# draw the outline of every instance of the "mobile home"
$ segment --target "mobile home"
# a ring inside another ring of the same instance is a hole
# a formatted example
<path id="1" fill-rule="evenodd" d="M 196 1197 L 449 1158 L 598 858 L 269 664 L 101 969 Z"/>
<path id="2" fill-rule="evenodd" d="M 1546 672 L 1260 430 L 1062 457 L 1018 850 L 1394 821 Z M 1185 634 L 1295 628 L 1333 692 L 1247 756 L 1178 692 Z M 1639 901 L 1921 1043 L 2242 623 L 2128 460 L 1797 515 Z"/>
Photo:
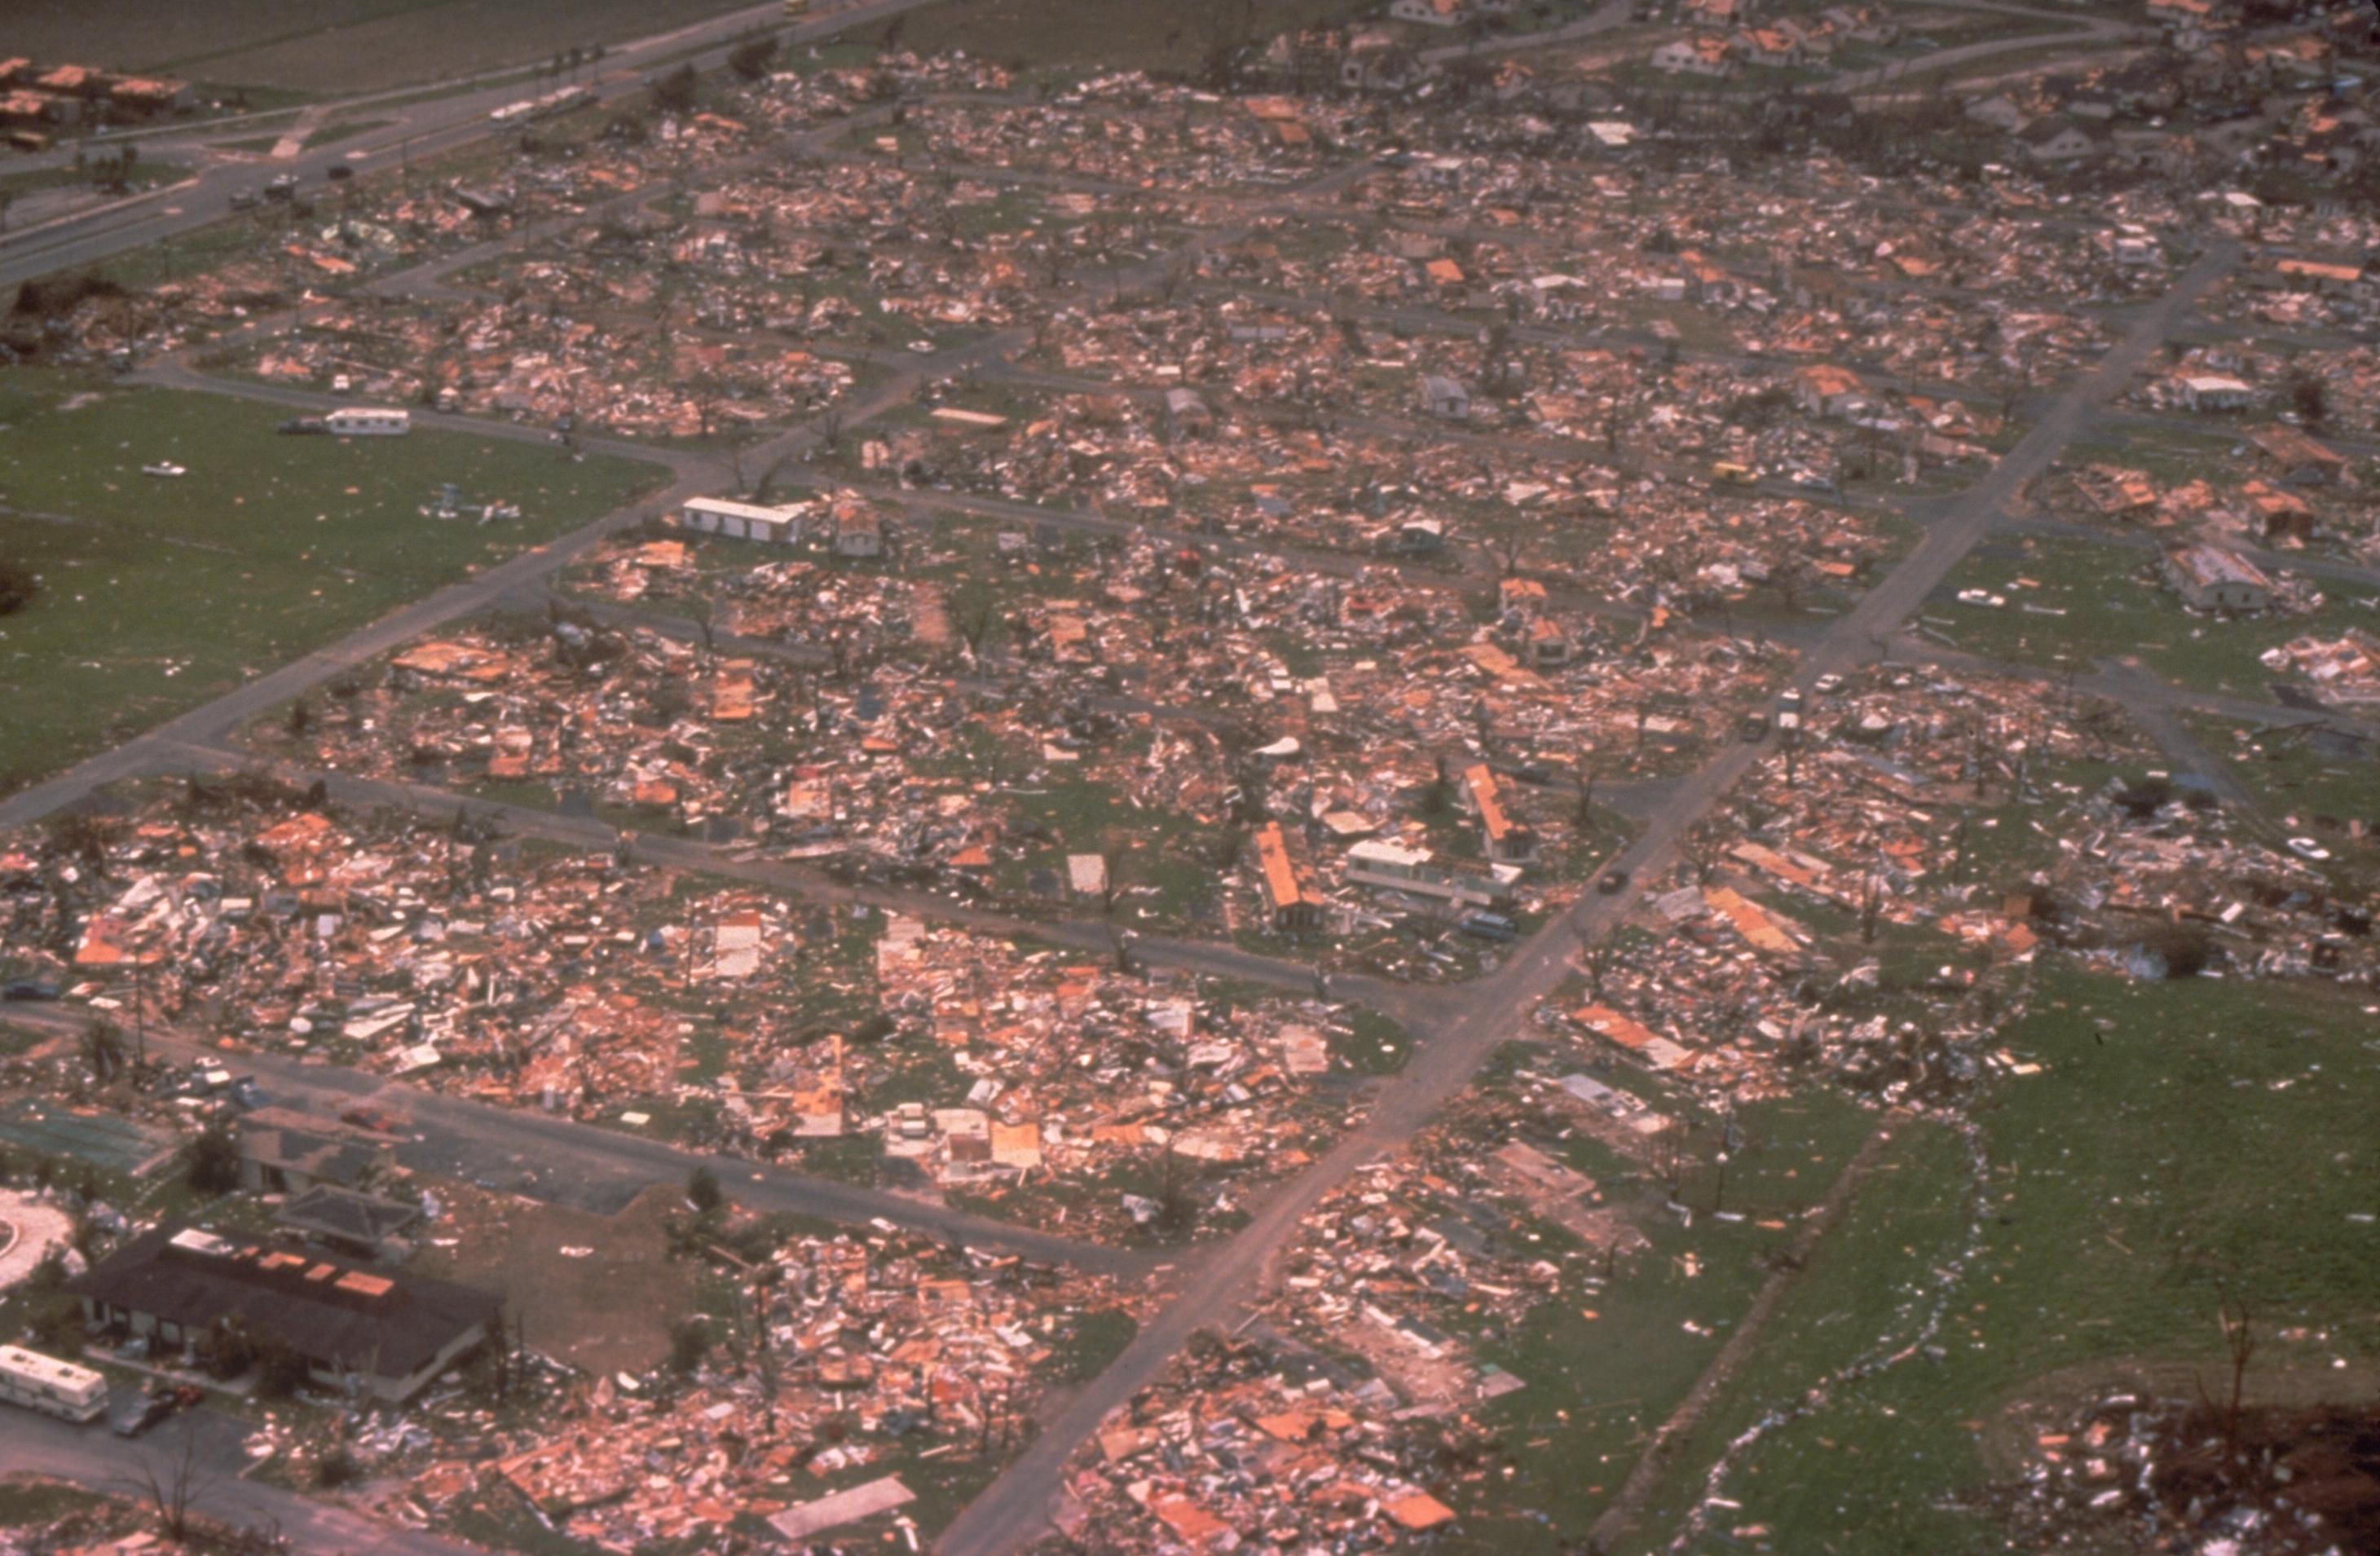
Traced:
<path id="1" fill-rule="evenodd" d="M 410 430 L 409 411 L 395 408 L 351 407 L 332 411 L 324 419 L 324 425 L 331 433 L 342 435 L 404 435 Z"/>

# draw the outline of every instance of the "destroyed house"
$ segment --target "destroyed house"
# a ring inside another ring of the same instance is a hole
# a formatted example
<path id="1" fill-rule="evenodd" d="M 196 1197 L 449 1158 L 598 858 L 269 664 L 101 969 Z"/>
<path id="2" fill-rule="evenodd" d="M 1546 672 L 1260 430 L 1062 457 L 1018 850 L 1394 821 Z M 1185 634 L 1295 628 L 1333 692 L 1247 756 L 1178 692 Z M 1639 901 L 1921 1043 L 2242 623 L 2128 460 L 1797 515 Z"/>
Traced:
<path id="1" fill-rule="evenodd" d="M 2271 599 L 2271 582 L 2263 572 L 2239 554 L 2210 544 L 2178 548 L 2166 553 L 2164 570 L 2168 580 L 2187 603 L 2199 608 L 2232 611 L 2257 611 L 2266 608 Z"/>
<path id="2" fill-rule="evenodd" d="M 1512 819 L 1504 808 L 1495 772 L 1484 762 L 1468 767 L 1462 775 L 1463 802 L 1477 821 L 1483 853 L 1491 859 L 1511 863 L 1527 861 L 1535 857 L 1536 842 L 1533 830 Z"/>
<path id="3" fill-rule="evenodd" d="M 273 1106 L 251 1111 L 238 1121 L 237 1142 L 242 1187 L 260 1193 L 301 1193 L 321 1182 L 349 1187 L 395 1164 L 393 1144 L 385 1138 L 332 1121 Z"/>
<path id="4" fill-rule="evenodd" d="M 2296 485 L 2336 484 L 2346 471 L 2347 458 L 2298 429 L 2281 424 L 2247 430 L 2246 437 L 2259 451 L 2265 465 L 2285 483 Z"/>
<path id="5" fill-rule="evenodd" d="M 1165 401 L 1169 423 L 1172 436 L 1178 439 L 1202 436 L 1211 432 L 1213 426 L 1212 413 L 1203 397 L 1194 390 L 1184 387 L 1176 387 L 1168 391 Z"/>
<path id="6" fill-rule="evenodd" d="M 275 1212 L 274 1223 L 285 1232 L 358 1258 L 374 1259 L 384 1252 L 400 1252 L 389 1245 L 421 1217 L 418 1208 L 320 1183 L 290 1199 Z"/>
<path id="7" fill-rule="evenodd" d="M 66 1286 L 80 1301 L 87 1321 L 205 1354 L 230 1327 L 283 1343 L 303 1358 L 313 1380 L 334 1387 L 354 1380 L 382 1402 L 404 1403 L 483 1341 L 501 1300 L 492 1294 L 399 1270 L 375 1270 L 330 1256 L 227 1239 L 199 1229 L 168 1225 L 145 1234 Z"/>
<path id="8" fill-rule="evenodd" d="M 1438 863 L 1427 850 L 1409 848 L 1385 840 L 1368 840 L 1353 845 L 1348 853 L 1343 875 L 1350 883 L 1415 895 L 1439 897 L 1456 903 L 1495 904 L 1508 899 L 1521 872 L 1516 866 L 1493 863 L 1484 874 Z"/>
<path id="9" fill-rule="evenodd" d="M 792 543 L 801 539 L 804 506 L 768 507 L 722 499 L 699 497 L 687 500 L 681 511 L 679 521 L 683 529 L 771 543 Z"/>
<path id="10" fill-rule="evenodd" d="M 1288 933 L 1321 929 L 1326 901 L 1313 882 L 1311 872 L 1291 851 L 1288 841 L 1279 822 L 1270 822 L 1257 830 L 1255 837 L 1269 922 L 1274 933 Z"/>

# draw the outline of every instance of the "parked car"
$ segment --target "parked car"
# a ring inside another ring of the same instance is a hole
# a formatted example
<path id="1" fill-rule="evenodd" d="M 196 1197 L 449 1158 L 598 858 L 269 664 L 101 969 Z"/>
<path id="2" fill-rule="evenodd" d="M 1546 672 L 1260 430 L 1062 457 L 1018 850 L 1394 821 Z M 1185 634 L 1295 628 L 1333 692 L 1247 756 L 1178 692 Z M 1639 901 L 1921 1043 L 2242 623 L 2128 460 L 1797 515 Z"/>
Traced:
<path id="1" fill-rule="evenodd" d="M 1502 915 L 1486 912 L 1479 912 L 1469 915 L 1460 921 L 1457 927 L 1461 932 L 1473 938 L 1495 942 L 1510 942 L 1519 938 L 1520 930 L 1513 920 Z"/>
<path id="2" fill-rule="evenodd" d="M 1603 894 L 1617 894 L 1627 887 L 1630 880 L 1629 873 L 1624 869 L 1615 869 L 1605 871 L 1597 881 L 1597 890 Z"/>
<path id="3" fill-rule="evenodd" d="M 30 979 L 22 979 L 10 982 L 0 990 L 0 999 L 12 1003 L 25 1003 L 55 1001 L 61 997 L 59 989 L 53 985 Z"/>
<path id="4" fill-rule="evenodd" d="M 1764 738 L 1768 730 L 1768 721 L 1767 715 L 1757 711 L 1745 714 L 1740 722 L 1738 734 L 1741 739 L 1747 743 L 1756 742 Z"/>
<path id="5" fill-rule="evenodd" d="M 275 432 L 285 434 L 327 434 L 328 428 L 322 419 L 309 417 L 284 420 L 277 425 Z"/>
<path id="6" fill-rule="evenodd" d="M 230 209 L 239 211 L 253 209 L 258 203 L 258 194 L 253 188 L 242 188 L 234 190 L 229 197 Z"/>
<path id="7" fill-rule="evenodd" d="M 170 1388 L 144 1397 L 121 1412 L 111 1421 L 111 1429 L 117 1437 L 137 1438 L 179 1411 L 185 1404 L 183 1388 Z M 194 1396 L 198 1391 L 188 1390 Z"/>

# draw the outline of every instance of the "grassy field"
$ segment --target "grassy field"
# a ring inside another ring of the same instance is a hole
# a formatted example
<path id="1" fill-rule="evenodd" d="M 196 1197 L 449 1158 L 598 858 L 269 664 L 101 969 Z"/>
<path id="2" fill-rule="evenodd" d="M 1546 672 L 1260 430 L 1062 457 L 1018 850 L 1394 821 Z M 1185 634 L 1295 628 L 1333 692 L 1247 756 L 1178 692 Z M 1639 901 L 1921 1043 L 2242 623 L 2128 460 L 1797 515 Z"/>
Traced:
<path id="1" fill-rule="evenodd" d="M 2258 662 L 2263 651 L 2303 634 L 2336 638 L 2347 626 L 2380 626 L 2380 613 L 2368 604 L 2369 589 L 2322 580 L 2325 604 L 2314 614 L 2225 619 L 2186 613 L 2176 595 L 2152 582 L 2157 556 L 2151 549 L 2061 537 L 2034 537 L 1978 548 L 1925 602 L 1921 618 L 1961 650 L 2011 662 L 2087 672 L 2098 657 L 2132 655 L 2160 677 L 2195 689 L 2255 694 L 2275 676 Z M 2008 601 L 1999 610 L 1955 603 L 1957 591 L 1985 589 Z"/>
<path id="2" fill-rule="evenodd" d="M 209 395 L 112 388 L 97 378 L 16 369 L 0 382 L 0 553 L 30 565 L 45 584 L 31 604 L 0 622 L 0 792 L 13 789 L 209 698 L 473 571 L 588 522 L 659 482 L 656 468 L 610 458 L 571 465 L 541 447 L 438 432 L 382 441 L 276 437 L 273 409 Z M 443 480 L 457 483 L 467 499 L 504 498 L 519 504 L 525 518 L 492 528 L 429 519 L 419 512 Z M 189 467 L 182 479 L 145 478 L 140 467 L 162 459 Z"/>
<path id="3" fill-rule="evenodd" d="M 1228 4 L 1184 6 L 1167 0 L 943 0 L 898 18 L 897 44 L 922 54 L 959 49 L 1016 67 L 1042 66 L 1093 66 L 1196 73 L 1213 50 L 1296 28 L 1345 21 L 1379 8 L 1369 0 L 1271 0 L 1260 6 Z M 893 21 L 872 22 L 851 34 L 861 41 L 880 41 Z M 1233 23 L 1245 12 L 1245 26 Z"/>
<path id="4" fill-rule="evenodd" d="M 2380 1238 L 2369 1218 L 2380 1207 L 2368 1121 L 2380 1084 L 2368 994 L 2324 987 L 2206 981 L 2143 985 L 2055 968 L 2037 979 L 2031 1013 L 2003 1033 L 2009 1050 L 2045 1070 L 2011 1079 L 1975 1111 L 1986 1173 L 1980 1226 L 1967 1143 L 1942 1124 L 1912 1125 L 1869 1180 L 1845 1222 L 1822 1242 L 1749 1365 L 1621 1550 L 1666 1549 L 1720 1445 L 1774 1408 L 1826 1383 L 1826 1404 L 1758 1441 L 1718 1490 L 1729 1501 L 1696 1550 L 1791 1550 L 1850 1556 L 1925 1550 L 1949 1555 L 2007 1549 L 2007 1535 L 1983 1510 L 1990 1443 L 2010 1444 L 2009 1406 L 2059 1387 L 2041 1380 L 2081 1368 L 2102 1373 L 2136 1360 L 2220 1368 L 2219 1288 L 2251 1301 L 2263 1334 L 2254 1370 L 2269 1379 L 2365 1374 L 2380 1349 L 2368 1275 Z M 1919 1340 L 1940 1346 L 1851 1382 L 1833 1375 L 1853 1360 L 1887 1356 Z M 1920 1324 L 1938 1306 L 1944 1319 L 1929 1337 Z"/>
<path id="5" fill-rule="evenodd" d="M 1566 1267 L 1564 1298 L 1541 1305 L 1513 1331 L 1473 1333 L 1476 1321 L 1453 1312 L 1431 1319 L 1472 1338 L 1477 1357 L 1523 1378 L 1525 1387 L 1477 1413 L 1498 1438 L 1496 1459 L 1511 1468 L 1468 1489 L 1459 1528 L 1438 1535 L 1433 1549 L 1451 1556 L 1573 1556 L 1594 1521 L 1617 1495 L 1648 1440 L 1713 1360 L 1794 1237 L 1801 1215 L 1819 1202 L 1876 1126 L 1875 1116 L 1832 1095 L 1757 1102 L 1741 1110 L 1723 1184 L 1714 1161 L 1721 1133 L 1707 1118 L 1690 1128 L 1679 1198 L 1695 1212 L 1691 1225 L 1662 1207 L 1668 1185 L 1583 1135 L 1568 1142 L 1568 1164 L 1596 1179 L 1609 1202 L 1641 1206 L 1635 1221 L 1652 1246 L 1619 1259 L 1606 1282 L 1600 1258 Z M 1659 1082 L 1633 1075 L 1617 1079 L 1673 1116 L 1687 1116 L 1692 1104 L 1662 1095 Z M 1545 1258 L 1563 1261 L 1572 1246 L 1566 1234 L 1543 1226 L 1536 1233 Z M 1525 1053 L 1510 1049 L 1489 1075 Z M 1714 1206 L 1739 1219 L 1716 1219 Z"/>
<path id="6" fill-rule="evenodd" d="M 2325 817 L 2337 823 L 2350 819 L 2380 820 L 2380 769 L 2365 747 L 2362 755 L 2351 754 L 2351 743 L 2327 741 L 2317 732 L 2293 732 L 2211 716 L 2184 714 L 2188 727 L 2273 816 Z"/>
<path id="7" fill-rule="evenodd" d="M 557 50 L 632 41 L 737 8 L 737 0 L 314 0 L 301 6 L 273 0 L 188 0 L 164 6 L 149 0 L 90 0 L 85 4 L 10 7 L 7 46 L 41 60 L 67 60 L 221 83 L 277 86 L 320 95 L 355 93 L 550 59 Z"/>

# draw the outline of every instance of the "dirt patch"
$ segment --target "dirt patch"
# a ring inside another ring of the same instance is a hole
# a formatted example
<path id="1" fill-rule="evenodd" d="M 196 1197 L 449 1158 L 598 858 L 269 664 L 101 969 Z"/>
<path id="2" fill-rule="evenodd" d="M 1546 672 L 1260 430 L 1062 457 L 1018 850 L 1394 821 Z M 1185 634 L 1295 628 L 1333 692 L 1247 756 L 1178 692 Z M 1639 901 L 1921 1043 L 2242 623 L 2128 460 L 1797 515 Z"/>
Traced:
<path id="1" fill-rule="evenodd" d="M 617 1371 L 641 1372 L 668 1355 L 671 1327 L 691 1310 L 699 1266 L 669 1258 L 664 1218 L 686 1212 L 682 1195 L 672 1186 L 656 1185 L 612 1217 L 447 1185 L 432 1186 L 446 1209 L 417 1266 L 423 1272 L 503 1293 L 509 1313 L 525 1319 L 527 1343 L 559 1360 L 600 1376 Z M 453 1247 L 434 1246 L 452 1237 Z"/>

